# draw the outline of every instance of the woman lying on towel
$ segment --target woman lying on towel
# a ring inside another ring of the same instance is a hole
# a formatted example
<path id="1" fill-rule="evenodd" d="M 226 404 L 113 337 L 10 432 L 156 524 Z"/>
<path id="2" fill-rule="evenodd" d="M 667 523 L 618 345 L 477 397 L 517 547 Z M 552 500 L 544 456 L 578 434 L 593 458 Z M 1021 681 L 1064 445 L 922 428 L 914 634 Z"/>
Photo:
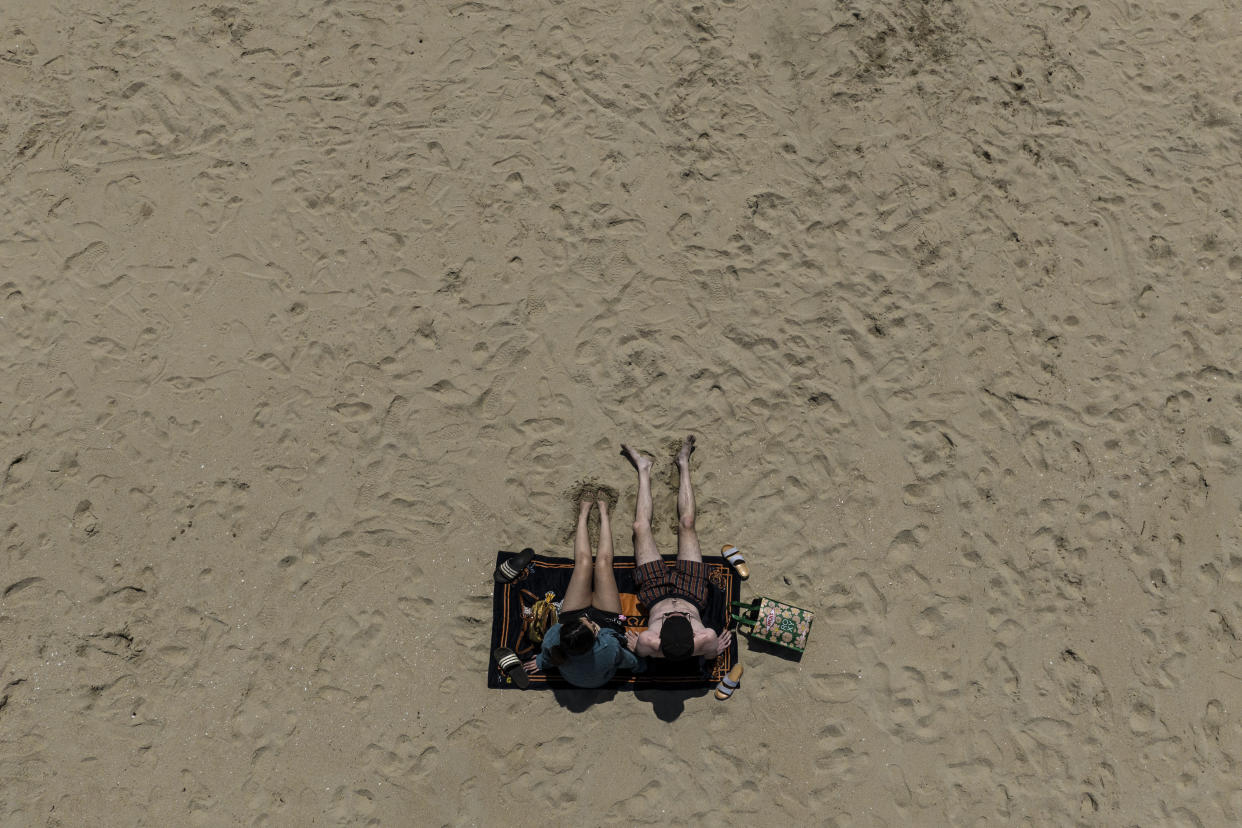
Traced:
<path id="1" fill-rule="evenodd" d="M 598 553 L 592 562 L 587 526 L 591 503 L 588 497 L 581 501 L 574 546 L 575 566 L 561 606 L 558 623 L 544 633 L 541 652 L 523 664 L 528 672 L 555 667 L 566 681 L 578 687 L 589 688 L 599 687 L 610 681 L 619 669 L 642 673 L 646 668 L 645 661 L 626 648 L 625 628 L 620 624 L 621 603 L 613 569 L 613 551 L 607 504 L 602 498 L 596 502 L 600 510 L 600 539 Z"/>

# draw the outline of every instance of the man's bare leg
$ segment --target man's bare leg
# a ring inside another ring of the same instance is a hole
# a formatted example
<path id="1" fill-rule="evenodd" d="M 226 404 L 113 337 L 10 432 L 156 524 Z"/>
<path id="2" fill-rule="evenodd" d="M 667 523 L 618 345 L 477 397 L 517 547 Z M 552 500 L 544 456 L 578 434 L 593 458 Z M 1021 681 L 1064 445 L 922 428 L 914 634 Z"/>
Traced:
<path id="1" fill-rule="evenodd" d="M 587 497 L 581 501 L 574 543 L 574 569 L 562 603 L 561 612 L 583 609 L 590 606 L 592 598 L 592 560 L 587 526 L 589 513 L 592 503 Z"/>
<path id="2" fill-rule="evenodd" d="M 601 499 L 596 502 L 600 513 L 600 540 L 595 562 L 594 591 L 591 604 L 602 611 L 619 614 L 622 608 L 613 566 L 613 546 L 607 502 Z"/>
<path id="3" fill-rule="evenodd" d="M 635 506 L 635 516 L 633 525 L 636 566 L 662 560 L 655 543 L 652 531 L 652 519 L 653 511 L 650 474 L 653 461 L 630 447 L 622 444 L 622 452 L 635 467 L 638 473 L 638 493 Z"/>
<path id="4" fill-rule="evenodd" d="M 679 518 L 677 559 L 702 562 L 702 556 L 695 526 L 695 503 L 690 470 L 690 457 L 695 447 L 695 436 L 689 435 L 684 440 L 676 461 L 679 471 L 679 486 L 677 499 Z"/>

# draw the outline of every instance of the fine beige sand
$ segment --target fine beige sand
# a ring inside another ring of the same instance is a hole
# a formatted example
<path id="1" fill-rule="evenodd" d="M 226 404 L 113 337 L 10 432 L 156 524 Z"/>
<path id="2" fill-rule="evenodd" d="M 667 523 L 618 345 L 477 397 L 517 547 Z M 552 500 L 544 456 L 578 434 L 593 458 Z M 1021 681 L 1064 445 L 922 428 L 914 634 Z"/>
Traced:
<path id="1" fill-rule="evenodd" d="M 0 25 L 0 826 L 463 825 L 1220 826 L 1242 824 L 1241 330 L 1242 48 L 1237 4 L 909 0 L 393 3 L 378 0 L 84 3 L 13 0 Z M 555 694 L 485 690 L 494 552 L 528 546 L 569 557 L 574 514 L 566 492 L 584 477 L 617 487 L 617 554 L 629 554 L 636 479 L 617 448 L 624 439 L 656 455 L 657 542 L 675 548 L 669 442 L 693 432 L 703 547 L 738 544 L 753 567 L 743 595 L 769 594 L 819 613 L 801 663 L 742 648 L 745 682 L 731 702 L 677 693 Z"/>

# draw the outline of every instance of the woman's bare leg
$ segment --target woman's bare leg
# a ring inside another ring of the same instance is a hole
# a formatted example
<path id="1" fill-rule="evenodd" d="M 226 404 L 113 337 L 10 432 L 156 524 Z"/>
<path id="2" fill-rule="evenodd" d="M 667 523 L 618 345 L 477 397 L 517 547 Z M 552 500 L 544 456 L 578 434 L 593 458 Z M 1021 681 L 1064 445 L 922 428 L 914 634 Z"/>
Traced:
<path id="1" fill-rule="evenodd" d="M 633 525 L 635 558 L 638 566 L 662 559 L 657 549 L 652 531 L 652 517 L 653 511 L 650 474 L 653 461 L 627 445 L 622 445 L 622 454 L 628 458 L 638 471 L 638 493 L 635 506 L 635 516 Z"/>
<path id="2" fill-rule="evenodd" d="M 690 471 L 690 457 L 695 447 L 695 436 L 689 435 L 684 440 L 680 451 L 676 459 L 679 471 L 679 486 L 677 499 L 679 516 L 678 539 L 678 560 L 702 561 L 702 556 L 695 526 L 695 502 Z"/>
<path id="3" fill-rule="evenodd" d="M 588 517 L 592 504 L 590 500 L 585 498 L 581 501 L 574 543 L 574 569 L 562 603 L 561 611 L 565 612 L 587 608 L 592 604 L 592 562 L 587 525 Z"/>
<path id="4" fill-rule="evenodd" d="M 592 599 L 592 606 L 607 612 L 620 614 L 621 604 L 613 566 L 613 545 L 607 503 L 601 498 L 597 503 L 600 515 L 600 535 L 599 546 L 595 561 L 594 592 Z"/>

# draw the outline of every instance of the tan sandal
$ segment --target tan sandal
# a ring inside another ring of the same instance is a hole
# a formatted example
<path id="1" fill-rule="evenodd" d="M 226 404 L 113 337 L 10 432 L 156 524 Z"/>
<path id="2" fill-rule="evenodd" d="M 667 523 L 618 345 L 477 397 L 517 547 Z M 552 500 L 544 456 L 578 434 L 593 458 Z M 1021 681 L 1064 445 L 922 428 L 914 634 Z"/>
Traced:
<path id="1" fill-rule="evenodd" d="M 726 676 L 722 678 L 715 691 L 715 695 L 718 700 L 727 700 L 739 686 L 743 671 L 743 664 L 737 663 L 729 672 Z"/>
<path id="2" fill-rule="evenodd" d="M 742 554 L 735 546 L 726 544 L 722 548 L 722 555 L 725 559 L 734 569 L 743 581 L 749 578 L 749 569 Z"/>

